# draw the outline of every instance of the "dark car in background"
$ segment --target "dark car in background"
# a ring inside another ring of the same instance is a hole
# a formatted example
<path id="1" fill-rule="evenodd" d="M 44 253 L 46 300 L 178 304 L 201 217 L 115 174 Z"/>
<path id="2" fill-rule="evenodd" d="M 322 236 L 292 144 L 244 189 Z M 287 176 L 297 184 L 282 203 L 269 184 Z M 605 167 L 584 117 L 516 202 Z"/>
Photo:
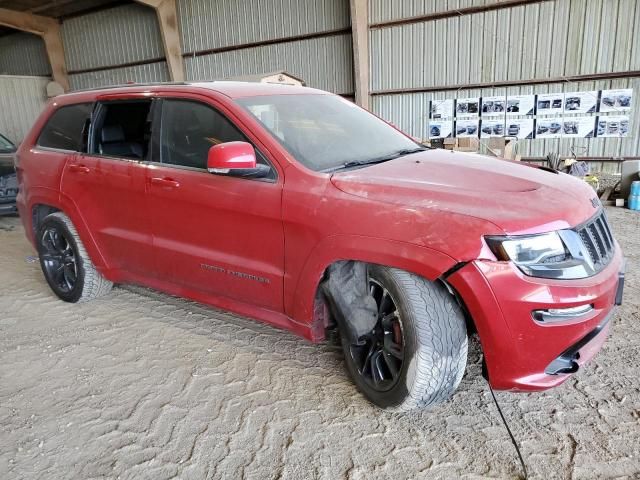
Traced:
<path id="1" fill-rule="evenodd" d="M 16 197 L 18 189 L 17 185 L 17 181 L 14 164 L 14 157 L 16 150 L 16 146 L 4 136 L 0 133 L 0 215 L 11 214 L 17 213 L 16 204 Z"/>

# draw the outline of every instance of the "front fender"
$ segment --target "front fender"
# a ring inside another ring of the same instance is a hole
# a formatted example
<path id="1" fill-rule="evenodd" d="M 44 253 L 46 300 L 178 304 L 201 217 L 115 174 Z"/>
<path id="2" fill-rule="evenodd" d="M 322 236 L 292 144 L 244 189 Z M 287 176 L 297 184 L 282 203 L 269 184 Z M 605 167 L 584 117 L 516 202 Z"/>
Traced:
<path id="1" fill-rule="evenodd" d="M 407 271 L 433 281 L 455 265 L 457 261 L 453 258 L 436 250 L 404 242 L 364 236 L 339 234 L 327 237 L 314 248 L 296 279 L 285 280 L 285 306 L 287 314 L 296 320 L 312 326 L 313 318 L 313 309 L 317 288 L 327 267 L 338 260 L 353 260 L 393 267 Z"/>

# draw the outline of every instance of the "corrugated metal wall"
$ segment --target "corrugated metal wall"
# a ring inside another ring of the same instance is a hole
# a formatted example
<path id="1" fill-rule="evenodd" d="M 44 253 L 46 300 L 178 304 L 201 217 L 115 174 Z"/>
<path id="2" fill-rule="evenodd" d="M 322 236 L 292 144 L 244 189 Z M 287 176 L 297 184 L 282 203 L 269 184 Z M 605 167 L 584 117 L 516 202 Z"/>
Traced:
<path id="1" fill-rule="evenodd" d="M 309 86 L 320 88 L 343 94 L 353 94 L 353 68 L 351 34 L 321 36 L 293 41 L 285 41 L 290 37 L 319 34 L 348 28 L 350 24 L 349 0 L 325 0 L 311 1 L 285 0 L 265 0 L 253 3 L 237 0 L 182 0 L 178 3 L 184 53 L 226 48 L 232 51 L 185 57 L 186 77 L 191 80 L 219 79 L 250 74 L 264 73 L 282 69 L 305 80 Z M 232 48 L 253 43 L 274 40 L 283 41 L 275 44 L 236 49 Z"/>
<path id="2" fill-rule="evenodd" d="M 0 37 L 0 75 L 17 75 L 46 76 L 50 75 L 51 70 L 45 48 L 42 38 L 36 35 L 27 33 L 16 33 Z"/>
<path id="3" fill-rule="evenodd" d="M 353 92 L 353 68 L 351 35 L 338 35 L 263 46 L 201 56 L 184 58 L 187 79 L 197 80 L 220 79 L 244 75 L 270 72 L 282 69 L 304 80 L 310 86 L 342 94 Z"/>
<path id="4" fill-rule="evenodd" d="M 556 0 L 456 17 L 371 30 L 371 87 L 373 92 L 394 89 L 447 86 L 500 81 L 519 81 L 598 73 L 640 70 L 640 3 L 635 0 Z M 429 99 L 437 99 L 500 94 L 537 93 L 613 88 L 634 88 L 635 96 L 630 130 L 637 132 L 640 121 L 640 78 L 629 79 L 503 88 L 373 96 L 373 110 L 415 136 L 425 137 Z M 553 150 L 567 156 L 572 145 L 587 148 L 590 156 L 638 155 L 640 151 L 640 136 L 636 133 L 625 139 L 566 140 L 561 139 L 521 141 L 521 153 L 526 156 L 542 156 Z M 372 22 L 405 17 L 408 12 L 423 13 L 435 8 L 442 11 L 444 3 L 457 8 L 485 2 L 400 1 L 370 0 Z"/>
<path id="5" fill-rule="evenodd" d="M 251 2 L 244 0 L 179 0 L 178 5 L 182 38 L 183 52 L 189 52 L 230 46 L 333 30 L 350 27 L 349 0 L 263 0 Z"/>
<path id="6" fill-rule="evenodd" d="M 421 15 L 427 15 L 451 10 L 498 3 L 502 0 L 369 0 L 369 11 L 370 23 L 376 23 L 383 22 Z"/>
<path id="7" fill-rule="evenodd" d="M 140 83 L 148 83 L 169 81 L 169 75 L 166 62 L 164 61 L 135 66 L 119 68 L 114 68 L 84 73 L 70 75 L 69 78 L 72 90 L 84 89 L 110 85 L 115 85 L 133 82 Z"/>
<path id="8" fill-rule="evenodd" d="M 62 25 L 62 34 L 68 71 L 72 71 L 116 65 L 165 57 L 156 14 L 152 9 L 138 4 L 131 4 L 105 10 L 65 20 Z"/>
<path id="9" fill-rule="evenodd" d="M 230 51 L 185 57 L 185 75 L 188 80 L 219 79 L 250 74 L 264 73 L 282 69 L 305 80 L 308 85 L 343 94 L 353 94 L 353 68 L 351 34 L 322 36 L 322 33 L 348 28 L 350 24 L 349 0 L 325 0 L 301 2 L 297 0 L 265 0 L 253 3 L 239 0 L 178 0 L 178 10 L 183 52 L 190 53 L 226 48 Z M 143 82 L 170 80 L 165 61 L 142 65 L 104 69 L 109 67 L 164 58 L 164 52 L 155 12 L 150 8 L 135 4 L 131 4 L 72 18 L 63 22 L 62 31 L 72 90 L 132 81 Z M 321 34 L 314 38 L 287 41 L 291 36 Z M 245 48 L 248 44 L 275 40 L 279 42 L 268 45 Z"/>
<path id="10" fill-rule="evenodd" d="M 42 110 L 47 101 L 46 92 L 46 86 L 50 79 L 43 77 L 19 76 L 6 76 L 0 75 L 0 131 L 16 144 L 21 142 Z"/>
<path id="11" fill-rule="evenodd" d="M 137 4 L 130 4 L 96 12 L 66 20 L 62 23 L 62 34 L 67 65 L 70 75 L 70 82 L 72 89 L 87 88 L 131 81 L 141 82 L 160 81 L 168 81 L 167 64 L 162 60 L 154 63 L 123 68 L 120 65 L 153 60 L 164 59 L 164 50 L 156 15 L 153 9 Z M 102 69 L 98 71 L 79 73 L 72 73 L 92 69 Z"/>

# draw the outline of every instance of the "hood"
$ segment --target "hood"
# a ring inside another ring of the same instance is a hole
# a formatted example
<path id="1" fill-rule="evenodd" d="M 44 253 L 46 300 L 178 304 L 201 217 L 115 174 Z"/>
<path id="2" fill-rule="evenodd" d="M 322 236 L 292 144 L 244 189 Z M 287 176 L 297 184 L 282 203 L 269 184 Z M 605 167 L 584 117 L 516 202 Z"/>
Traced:
<path id="1" fill-rule="evenodd" d="M 388 162 L 334 174 L 331 179 L 334 186 L 346 193 L 375 201 L 415 208 L 434 209 L 478 218 L 491 222 L 507 234 L 542 232 L 576 226 L 594 215 L 599 204 L 595 192 L 585 182 L 565 174 L 556 173 L 525 164 L 474 154 L 434 149 L 405 156 Z"/>

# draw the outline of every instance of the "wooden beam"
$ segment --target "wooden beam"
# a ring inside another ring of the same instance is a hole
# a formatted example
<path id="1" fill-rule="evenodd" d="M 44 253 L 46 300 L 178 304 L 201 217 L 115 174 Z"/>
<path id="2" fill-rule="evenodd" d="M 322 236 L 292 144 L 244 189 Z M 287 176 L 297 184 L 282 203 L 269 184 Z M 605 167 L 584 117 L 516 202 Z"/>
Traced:
<path id="1" fill-rule="evenodd" d="M 351 21 L 353 50 L 355 95 L 355 103 L 365 108 L 369 108 L 369 38 L 368 15 L 368 0 L 350 0 Z"/>
<path id="2" fill-rule="evenodd" d="M 0 8 L 0 25 L 5 26 L 38 35 L 43 38 L 52 71 L 52 76 L 55 81 L 60 84 L 65 92 L 69 90 L 69 84 L 64 55 L 64 50 L 60 32 L 60 25 L 58 21 L 52 18 L 41 16 L 26 12 L 21 12 Z"/>
<path id="3" fill-rule="evenodd" d="M 42 36 L 47 29 L 58 25 L 58 23 L 55 19 L 29 13 L 0 8 L 0 25 L 1 25 Z"/>
<path id="4" fill-rule="evenodd" d="M 149 6 L 155 9 L 157 15 L 163 41 L 166 59 L 170 75 L 171 81 L 177 82 L 181 82 L 185 80 L 184 67 L 182 57 L 182 52 L 178 27 L 177 12 L 175 0 L 135 0 L 139 3 Z"/>
<path id="5" fill-rule="evenodd" d="M 53 79 L 59 84 L 66 93 L 70 88 L 66 66 L 64 53 L 64 49 L 60 32 L 60 27 L 57 23 L 54 27 L 52 27 L 45 31 L 42 37 L 44 41 L 50 65 L 51 65 Z"/>

